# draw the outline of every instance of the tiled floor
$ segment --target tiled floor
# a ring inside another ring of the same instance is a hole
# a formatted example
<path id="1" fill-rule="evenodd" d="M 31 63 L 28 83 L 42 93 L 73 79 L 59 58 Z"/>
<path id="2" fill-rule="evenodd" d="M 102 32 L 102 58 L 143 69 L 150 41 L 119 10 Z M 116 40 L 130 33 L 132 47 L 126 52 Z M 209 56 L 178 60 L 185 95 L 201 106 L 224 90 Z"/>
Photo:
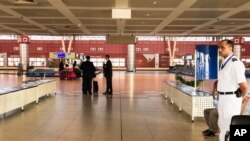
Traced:
<path id="1" fill-rule="evenodd" d="M 203 119 L 199 119 L 192 123 L 190 117 L 184 113 L 179 113 L 176 107 L 161 97 L 161 85 L 162 81 L 174 79 L 173 75 L 169 75 L 164 72 L 138 72 L 134 74 L 122 72 L 115 72 L 113 80 L 114 88 L 114 97 L 108 98 L 100 94 L 99 96 L 81 96 L 81 80 L 61 81 L 57 78 L 52 78 L 57 80 L 58 88 L 57 95 L 52 95 L 48 98 L 43 98 L 37 105 L 33 103 L 25 107 L 24 112 L 17 111 L 8 113 L 4 119 L 0 119 L 0 141 L 24 141 L 28 140 L 33 141 L 169 141 L 217 141 L 218 137 L 205 138 L 201 135 L 201 131 L 207 128 Z M 22 79 L 14 75 L 0 75 L 1 81 L 5 80 L 7 83 L 1 83 L 0 87 L 5 87 L 18 84 Z M 105 86 L 103 77 L 100 74 L 96 79 L 99 81 L 100 93 L 104 91 Z M 205 89 L 211 89 L 211 82 L 209 82 Z"/>

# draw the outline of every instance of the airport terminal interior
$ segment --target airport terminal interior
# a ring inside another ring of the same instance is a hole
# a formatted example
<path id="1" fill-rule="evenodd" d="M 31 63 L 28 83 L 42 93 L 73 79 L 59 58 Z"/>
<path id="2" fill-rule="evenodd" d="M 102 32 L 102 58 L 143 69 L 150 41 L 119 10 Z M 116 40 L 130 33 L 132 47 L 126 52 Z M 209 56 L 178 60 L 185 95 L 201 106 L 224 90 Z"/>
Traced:
<path id="1" fill-rule="evenodd" d="M 0 0 L 0 141 L 142 141 L 219 141 L 218 131 L 214 136 L 205 136 L 201 133 L 208 128 L 203 113 L 204 109 L 214 108 L 212 93 L 221 59 L 218 53 L 218 45 L 221 40 L 228 39 L 234 41 L 234 53 L 244 64 L 246 68 L 245 74 L 249 85 L 250 67 L 250 0 L 245 0 Z M 86 60 L 86 56 L 90 56 L 90 60 L 96 68 L 95 76 L 92 81 L 97 82 L 98 86 L 93 84 L 93 94 L 83 94 L 82 87 L 83 79 L 80 65 Z M 103 95 L 106 90 L 105 59 L 106 54 L 110 56 L 113 71 L 112 82 L 113 88 L 112 95 Z M 63 68 L 58 67 L 63 63 Z"/>

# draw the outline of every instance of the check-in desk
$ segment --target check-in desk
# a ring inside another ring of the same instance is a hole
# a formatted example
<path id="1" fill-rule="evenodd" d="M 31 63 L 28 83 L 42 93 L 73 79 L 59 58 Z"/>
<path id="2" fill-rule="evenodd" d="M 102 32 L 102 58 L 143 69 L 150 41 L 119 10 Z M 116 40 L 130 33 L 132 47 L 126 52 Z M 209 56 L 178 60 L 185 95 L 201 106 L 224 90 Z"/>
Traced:
<path id="1" fill-rule="evenodd" d="M 40 97 L 54 93 L 55 93 L 56 89 L 56 81 L 52 80 L 40 80 L 38 81 L 31 82 L 27 83 L 24 83 L 18 86 L 13 87 L 9 87 L 0 89 L 0 114 L 3 114 L 11 111 L 15 109 L 21 108 L 23 110 L 25 105 L 34 102 L 38 103 Z"/>
<path id="2" fill-rule="evenodd" d="M 191 116 L 192 121 L 194 121 L 194 118 L 197 117 L 203 117 L 204 115 L 203 113 L 204 109 L 209 108 L 213 108 L 213 99 L 211 95 L 210 94 L 199 90 L 199 91 L 196 90 L 192 87 L 182 84 L 177 84 L 174 82 L 166 82 L 166 80 L 163 84 L 163 89 L 165 97 L 165 98 L 169 99 L 172 104 L 176 104 L 178 107 L 179 111 L 184 111 Z"/>

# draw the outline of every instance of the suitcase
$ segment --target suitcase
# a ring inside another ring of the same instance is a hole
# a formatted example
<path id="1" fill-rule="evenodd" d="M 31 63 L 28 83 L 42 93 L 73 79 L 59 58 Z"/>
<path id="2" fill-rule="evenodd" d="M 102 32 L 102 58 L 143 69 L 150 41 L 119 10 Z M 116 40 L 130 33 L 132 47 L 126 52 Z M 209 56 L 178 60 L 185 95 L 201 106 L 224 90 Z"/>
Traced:
<path id="1" fill-rule="evenodd" d="M 98 82 L 97 81 L 93 81 L 93 93 L 97 95 L 98 93 L 98 88 L 99 90 L 98 86 Z"/>
<path id="2" fill-rule="evenodd" d="M 76 74 L 73 72 L 70 73 L 66 75 L 68 76 L 66 76 L 68 80 L 69 79 L 76 79 Z"/>
<path id="3" fill-rule="evenodd" d="M 65 80 L 66 75 L 65 71 L 61 71 L 59 74 L 60 80 Z"/>

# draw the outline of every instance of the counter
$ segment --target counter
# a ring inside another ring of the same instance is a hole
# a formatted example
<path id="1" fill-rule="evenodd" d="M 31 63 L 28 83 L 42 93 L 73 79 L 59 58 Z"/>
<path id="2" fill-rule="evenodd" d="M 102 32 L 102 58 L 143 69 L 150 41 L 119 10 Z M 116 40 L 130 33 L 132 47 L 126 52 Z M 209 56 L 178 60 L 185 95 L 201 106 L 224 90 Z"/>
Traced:
<path id="1" fill-rule="evenodd" d="M 184 111 L 191 116 L 191 120 L 194 121 L 194 118 L 197 117 L 203 117 L 204 115 L 203 113 L 204 109 L 210 108 L 214 108 L 213 103 L 213 99 L 212 95 L 206 92 L 200 91 L 195 90 L 194 88 L 183 84 L 176 84 L 176 83 L 171 81 L 171 82 L 164 81 L 163 84 L 163 89 L 165 98 L 169 99 L 172 104 L 176 104 L 178 107 L 179 111 Z"/>
<path id="2" fill-rule="evenodd" d="M 25 83 L 24 83 L 18 86 L 4 88 L 0 89 L 0 114 L 2 114 L 6 113 L 15 109 L 22 108 L 20 109 L 24 110 L 24 106 L 30 103 L 34 102 L 38 103 L 39 99 L 40 98 L 47 95 L 48 97 L 49 95 L 50 94 L 55 93 L 56 89 L 56 81 L 54 80 L 41 80 L 37 81 Z"/>

